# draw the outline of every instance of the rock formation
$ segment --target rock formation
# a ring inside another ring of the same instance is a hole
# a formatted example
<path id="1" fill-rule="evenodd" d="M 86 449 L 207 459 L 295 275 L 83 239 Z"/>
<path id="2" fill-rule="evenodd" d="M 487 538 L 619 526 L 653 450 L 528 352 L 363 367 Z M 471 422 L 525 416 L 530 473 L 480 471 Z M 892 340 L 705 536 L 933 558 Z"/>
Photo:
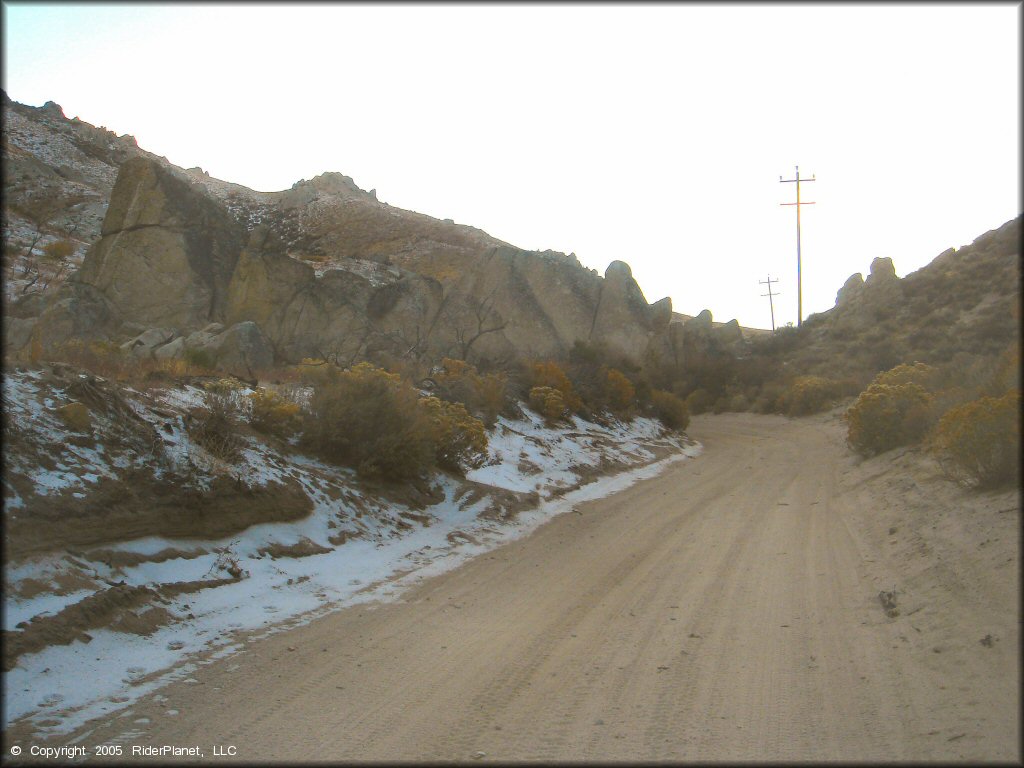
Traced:
<path id="1" fill-rule="evenodd" d="M 104 338 L 122 344 L 134 354 L 174 358 L 199 349 L 247 375 L 276 363 L 294 363 L 306 357 L 328 358 L 346 364 L 380 354 L 418 359 L 448 356 L 504 363 L 516 358 L 565 356 L 576 341 L 600 341 L 612 352 L 637 362 L 666 334 L 672 314 L 669 298 L 649 306 L 626 263 L 613 261 L 603 278 L 562 253 L 525 251 L 496 240 L 478 230 L 389 207 L 340 174 L 325 174 L 281 193 L 244 193 L 234 184 L 225 193 L 200 169 L 183 172 L 157 159 L 137 155 L 121 165 L 98 240 L 88 251 L 81 268 L 50 301 L 33 327 L 28 309 L 6 341 L 15 348 L 31 344 L 50 350 L 73 338 Z"/>
<path id="2" fill-rule="evenodd" d="M 964 366 L 980 356 L 998 356 L 1019 343 L 1021 217 L 1017 218 L 976 238 L 972 244 L 943 251 L 932 262 L 900 279 L 890 258 L 873 258 L 867 279 L 854 273 L 838 292 L 834 308 L 806 318 L 802 342 L 784 354 L 789 369 L 837 378 L 866 375 L 903 362 L 916 360 L 933 365 L 947 364 L 959 356 Z"/>

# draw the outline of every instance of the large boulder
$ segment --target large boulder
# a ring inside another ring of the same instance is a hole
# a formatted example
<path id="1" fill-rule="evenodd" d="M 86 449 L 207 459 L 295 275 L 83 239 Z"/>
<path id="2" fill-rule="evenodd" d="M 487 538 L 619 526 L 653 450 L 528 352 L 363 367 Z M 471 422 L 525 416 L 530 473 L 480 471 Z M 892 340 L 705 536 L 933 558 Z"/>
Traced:
<path id="1" fill-rule="evenodd" d="M 213 344 L 216 337 L 225 330 L 225 326 L 220 323 L 211 323 L 200 330 L 190 333 L 185 339 L 185 346 L 191 348 L 200 348 Z"/>
<path id="2" fill-rule="evenodd" d="M 459 280 L 439 282 L 444 294 L 445 305 L 433 333 L 437 346 L 463 339 L 462 347 L 472 340 L 469 350 L 472 357 L 499 358 L 503 357 L 556 356 L 570 348 L 575 340 L 589 338 L 598 288 L 581 279 L 580 271 L 555 255 L 526 251 L 509 246 L 490 248 L 480 258 L 449 269 L 460 274 Z"/>
<path id="3" fill-rule="evenodd" d="M 99 291 L 122 314 L 136 323 L 189 330 L 223 318 L 228 285 L 243 244 L 244 230 L 221 203 L 201 189 L 153 160 L 137 156 L 121 165 L 101 232 L 102 238 L 88 251 L 77 279 Z"/>
<path id="4" fill-rule="evenodd" d="M 153 350 L 153 357 L 158 360 L 175 359 L 180 359 L 184 357 L 184 353 L 186 349 L 184 336 L 177 336 L 177 337 Z"/>
<path id="5" fill-rule="evenodd" d="M 246 321 L 230 326 L 216 337 L 209 347 L 214 352 L 217 366 L 226 371 L 244 378 L 254 379 L 258 372 L 270 368 L 274 362 L 274 355 L 268 340 L 256 323 L 250 321 Z"/>

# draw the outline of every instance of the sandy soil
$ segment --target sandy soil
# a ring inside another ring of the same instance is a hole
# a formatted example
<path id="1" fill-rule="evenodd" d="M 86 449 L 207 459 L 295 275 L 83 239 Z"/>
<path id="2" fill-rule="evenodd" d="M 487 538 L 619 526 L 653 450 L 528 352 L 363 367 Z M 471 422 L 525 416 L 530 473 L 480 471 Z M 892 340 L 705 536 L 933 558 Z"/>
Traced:
<path id="1" fill-rule="evenodd" d="M 801 420 L 737 414 L 696 418 L 689 433 L 706 445 L 704 454 L 608 499 L 584 504 L 519 540 L 414 588 L 401 603 L 349 608 L 300 628 L 252 642 L 241 653 L 200 668 L 193 681 L 173 684 L 85 736 L 83 744 L 200 745 L 209 760 L 215 746 L 235 746 L 240 761 L 497 760 L 1019 761 L 1019 498 L 1016 491 L 984 496 L 952 487 L 916 452 L 858 462 L 843 446 L 841 426 L 833 415 Z M 888 616 L 878 596 L 893 591 L 897 616 Z"/>

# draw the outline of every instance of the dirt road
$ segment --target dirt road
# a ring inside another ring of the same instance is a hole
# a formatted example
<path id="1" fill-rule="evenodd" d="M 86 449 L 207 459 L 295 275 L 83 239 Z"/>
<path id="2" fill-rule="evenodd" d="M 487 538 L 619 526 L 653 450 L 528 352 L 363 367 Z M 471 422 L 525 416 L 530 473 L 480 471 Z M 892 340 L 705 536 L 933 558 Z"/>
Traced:
<path id="1" fill-rule="evenodd" d="M 892 475 L 891 464 L 856 463 L 842 445 L 839 426 L 827 418 L 800 420 L 738 415 L 696 418 L 689 432 L 705 445 L 704 453 L 626 491 L 560 516 L 531 535 L 414 588 L 400 604 L 347 609 L 298 629 L 254 642 L 242 653 L 199 669 L 196 683 L 177 683 L 90 735 L 88 743 L 203 745 L 208 759 L 214 745 L 235 746 L 238 760 L 541 760 L 705 761 L 710 760 L 1019 760 L 1018 510 L 993 508 L 1016 503 L 1014 493 L 986 499 L 966 522 L 957 496 L 912 466 Z M 898 616 L 888 617 L 877 595 L 895 587 Z M 988 549 L 971 538 L 989 536 Z"/>

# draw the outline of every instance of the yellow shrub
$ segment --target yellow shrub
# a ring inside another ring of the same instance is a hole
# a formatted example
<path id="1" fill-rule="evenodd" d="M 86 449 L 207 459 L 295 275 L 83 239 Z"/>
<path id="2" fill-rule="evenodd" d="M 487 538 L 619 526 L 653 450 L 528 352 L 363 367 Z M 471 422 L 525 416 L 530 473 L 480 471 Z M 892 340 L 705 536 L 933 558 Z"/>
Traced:
<path id="1" fill-rule="evenodd" d="M 300 381 L 306 385 L 315 387 L 328 381 L 341 370 L 338 367 L 322 359 L 316 358 L 304 358 L 295 369 Z"/>
<path id="2" fill-rule="evenodd" d="M 425 409 L 418 406 L 419 396 L 415 389 L 398 376 L 364 362 L 344 371 L 324 365 L 310 402 L 310 412 L 304 423 L 304 442 L 331 460 L 354 467 L 360 474 L 390 480 L 409 480 L 420 476 L 432 467 L 435 455 L 434 428 Z"/>
<path id="3" fill-rule="evenodd" d="M 705 413 L 712 407 L 713 399 L 711 395 L 706 389 L 698 388 L 690 393 L 685 400 L 688 412 L 695 415 Z"/>
<path id="4" fill-rule="evenodd" d="M 29 346 L 28 359 L 33 364 L 37 363 L 42 359 L 43 353 L 42 343 L 38 331 L 32 334 Z"/>
<path id="5" fill-rule="evenodd" d="M 474 366 L 462 360 L 444 358 L 441 364 L 442 372 L 435 377 L 445 400 L 463 403 L 468 410 L 478 417 L 488 426 L 493 426 L 505 403 L 506 378 L 503 374 L 492 373 L 484 375 L 479 374 Z"/>
<path id="6" fill-rule="evenodd" d="M 73 339 L 64 344 L 56 357 L 106 378 L 119 378 L 124 375 L 127 369 L 139 366 L 138 362 L 127 358 L 118 345 L 108 341 L 96 341 L 86 342 L 80 339 Z"/>
<path id="7" fill-rule="evenodd" d="M 567 414 L 567 408 L 561 392 L 557 389 L 545 386 L 536 386 L 530 389 L 529 398 L 529 404 L 531 408 L 543 416 L 548 423 L 553 423 Z"/>
<path id="8" fill-rule="evenodd" d="M 574 413 L 578 413 L 583 405 L 566 373 L 559 364 L 553 361 L 534 362 L 531 368 L 531 388 L 544 387 L 556 390 L 560 393 L 564 406 Z"/>
<path id="9" fill-rule="evenodd" d="M 609 368 L 606 373 L 605 390 L 609 406 L 613 413 L 624 415 L 628 413 L 633 406 L 636 396 L 636 390 L 628 378 L 621 372 L 614 368 Z"/>
<path id="10" fill-rule="evenodd" d="M 497 417 L 505 406 L 507 382 L 506 375 L 498 373 L 490 373 L 479 376 L 475 384 L 481 418 L 487 426 L 493 426 L 496 421 Z"/>
<path id="11" fill-rule="evenodd" d="M 432 434 L 435 450 L 435 460 L 439 466 L 453 471 L 460 472 L 469 467 L 479 466 L 486 457 L 487 445 L 487 436 L 482 421 L 471 416 L 462 403 L 450 403 L 435 397 L 427 397 L 419 400 L 419 406 L 426 414 L 432 426 Z"/>
<path id="12" fill-rule="evenodd" d="M 46 258 L 55 261 L 62 261 L 73 254 L 77 248 L 74 242 L 66 239 L 51 242 L 45 246 L 43 250 Z"/>
<path id="13" fill-rule="evenodd" d="M 447 357 L 442 359 L 441 366 L 445 371 L 438 377 L 442 379 L 457 380 L 469 376 L 476 373 L 476 368 L 466 361 Z"/>
<path id="14" fill-rule="evenodd" d="M 670 392 L 659 390 L 653 390 L 651 395 L 654 414 L 667 428 L 681 431 L 687 428 L 690 418 L 686 402 Z"/>
<path id="15" fill-rule="evenodd" d="M 911 383 L 917 384 L 928 390 L 932 390 L 937 374 L 936 369 L 923 363 L 917 362 L 911 364 L 901 364 L 889 370 L 876 375 L 872 383 L 887 385 L 899 385 Z"/>
<path id="16" fill-rule="evenodd" d="M 215 395 L 230 396 L 243 387 L 242 382 L 232 378 L 225 377 L 216 380 L 203 382 L 202 386 L 207 392 Z"/>
<path id="17" fill-rule="evenodd" d="M 1019 389 L 1021 385 L 1021 357 L 1019 344 L 1015 343 L 1010 345 L 997 359 L 994 373 L 987 387 L 987 394 L 1000 395 L 1012 389 Z"/>
<path id="18" fill-rule="evenodd" d="M 793 416 L 807 415 L 820 412 L 831 407 L 840 395 L 840 387 L 839 382 L 827 378 L 815 376 L 798 376 L 791 382 L 789 386 L 779 397 L 776 403 L 776 407 L 780 412 Z"/>
<path id="19" fill-rule="evenodd" d="M 261 387 L 247 396 L 251 403 L 252 410 L 250 423 L 256 430 L 284 437 L 293 434 L 299 426 L 299 405 L 286 399 L 273 390 L 268 390 Z"/>
<path id="20" fill-rule="evenodd" d="M 86 433 L 90 432 L 92 424 L 89 410 L 84 404 L 77 402 L 72 402 L 59 407 L 56 412 L 66 426 L 72 431 Z"/>
<path id="21" fill-rule="evenodd" d="M 167 358 L 157 361 L 157 369 L 171 377 L 181 377 L 195 373 L 197 368 L 184 359 L 178 358 Z M 206 369 L 200 369 L 205 371 Z"/>
<path id="22" fill-rule="evenodd" d="M 997 398 L 985 397 L 951 409 L 940 420 L 930 446 L 947 476 L 963 484 L 987 487 L 1013 483 L 1019 480 L 1020 456 L 1020 389 L 1014 389 Z"/>
<path id="23" fill-rule="evenodd" d="M 846 413 L 848 428 L 847 441 L 852 448 L 863 455 L 871 455 L 884 452 L 893 448 L 919 441 L 928 430 L 931 397 L 921 385 L 915 383 L 889 384 L 872 383 L 857 399 Z"/>

